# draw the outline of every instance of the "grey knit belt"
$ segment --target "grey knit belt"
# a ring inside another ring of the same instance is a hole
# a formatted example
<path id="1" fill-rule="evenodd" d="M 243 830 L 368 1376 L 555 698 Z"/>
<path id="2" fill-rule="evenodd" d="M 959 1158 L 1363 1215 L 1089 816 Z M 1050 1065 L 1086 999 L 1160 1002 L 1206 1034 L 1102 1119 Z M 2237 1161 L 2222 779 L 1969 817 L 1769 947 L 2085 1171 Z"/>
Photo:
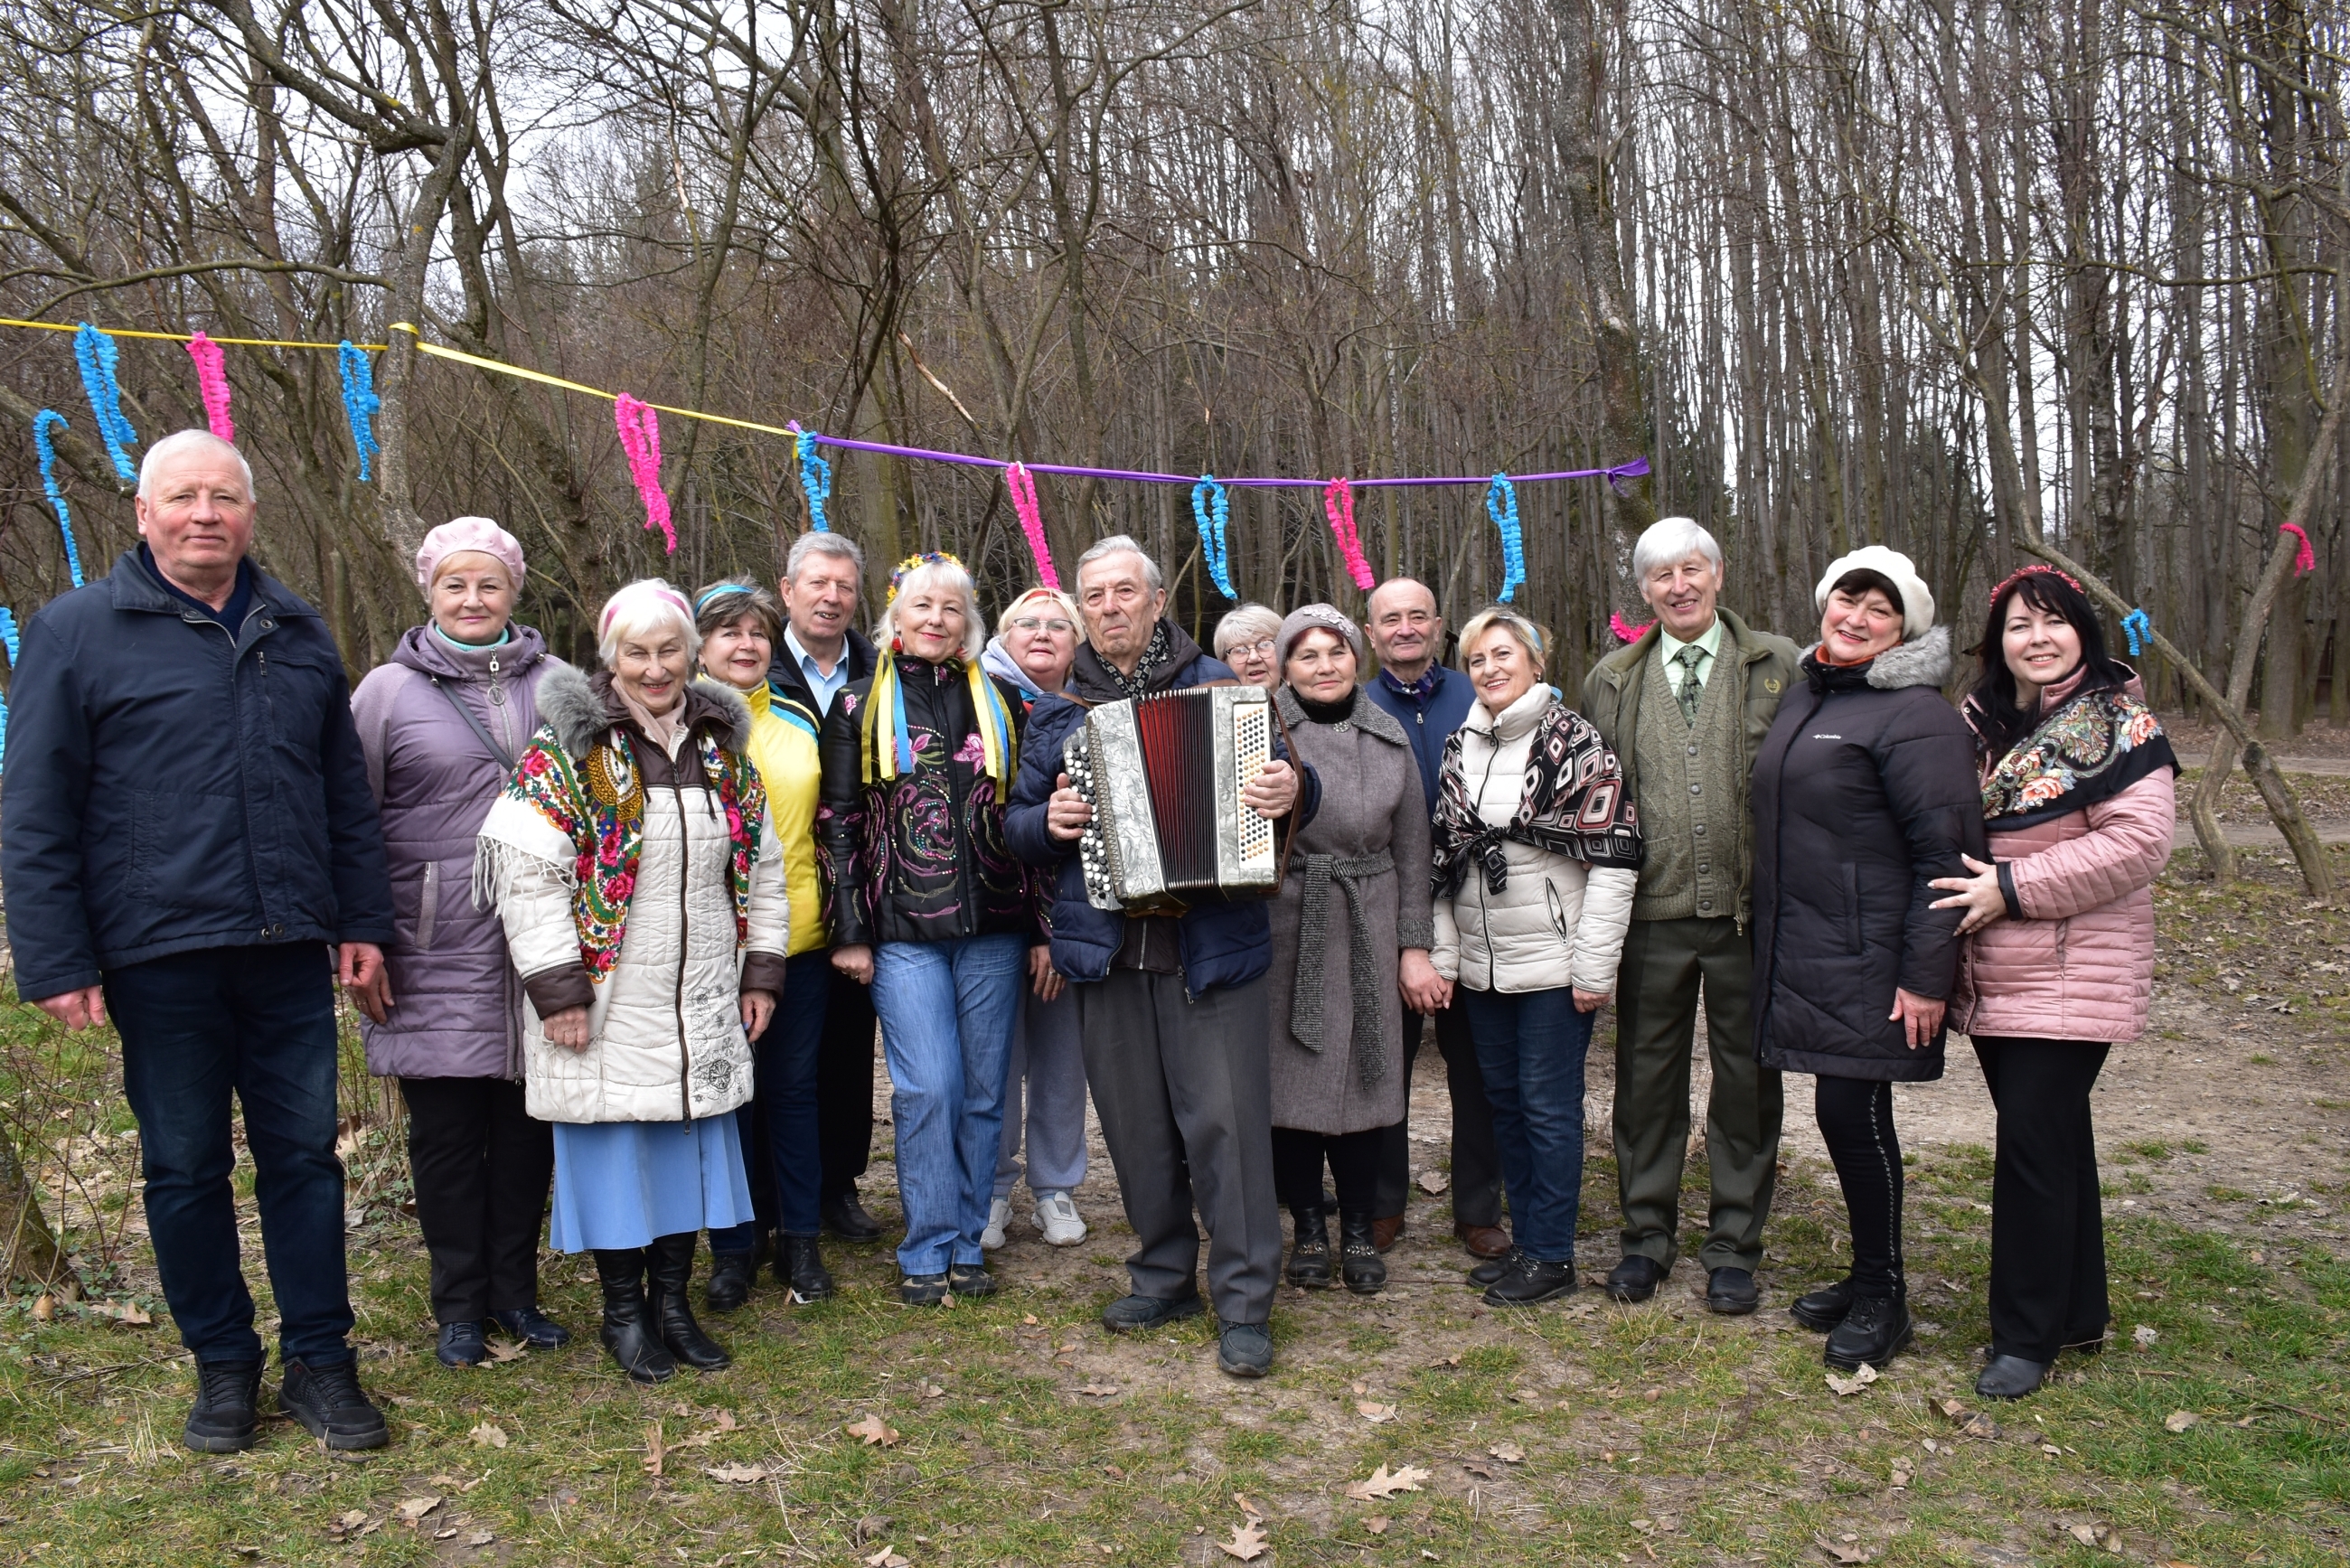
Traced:
<path id="1" fill-rule="evenodd" d="M 1297 1041 L 1317 1054 L 1324 1047 L 1324 961 L 1327 955 L 1327 894 L 1334 881 L 1345 895 L 1349 922 L 1349 968 L 1352 1021 L 1351 1039 L 1360 1081 L 1367 1088 L 1381 1083 L 1386 1070 L 1381 1038 L 1382 989 L 1364 905 L 1361 883 L 1394 870 L 1392 854 L 1383 851 L 1367 857 L 1345 858 L 1326 854 L 1310 854 L 1292 861 L 1291 874 L 1304 877 L 1297 965 L 1294 985 L 1291 1028 Z"/>

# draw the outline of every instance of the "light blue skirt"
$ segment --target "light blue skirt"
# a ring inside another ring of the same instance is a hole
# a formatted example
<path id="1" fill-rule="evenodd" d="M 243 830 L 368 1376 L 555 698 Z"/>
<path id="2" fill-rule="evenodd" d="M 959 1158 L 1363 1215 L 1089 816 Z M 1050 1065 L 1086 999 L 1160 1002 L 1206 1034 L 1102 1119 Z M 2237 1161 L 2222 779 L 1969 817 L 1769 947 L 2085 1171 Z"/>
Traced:
<path id="1" fill-rule="evenodd" d="M 754 1218 L 734 1114 L 681 1122 L 554 1124 L 555 1168 L 549 1245 L 561 1252 L 639 1248 L 661 1236 L 732 1227 Z"/>

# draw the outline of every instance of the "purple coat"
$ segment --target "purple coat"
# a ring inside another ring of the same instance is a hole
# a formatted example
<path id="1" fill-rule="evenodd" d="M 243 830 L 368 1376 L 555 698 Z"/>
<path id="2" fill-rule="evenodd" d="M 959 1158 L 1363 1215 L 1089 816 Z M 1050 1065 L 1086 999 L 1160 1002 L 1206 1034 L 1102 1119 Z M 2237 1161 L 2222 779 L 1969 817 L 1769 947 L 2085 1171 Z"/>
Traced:
<path id="1" fill-rule="evenodd" d="M 380 805 L 392 890 L 395 940 L 385 950 L 394 1006 L 388 1024 L 360 1023 L 370 1072 L 376 1075 L 521 1078 L 521 995 L 496 909 L 476 909 L 470 894 L 476 835 L 504 779 L 505 768 L 449 701 L 460 699 L 509 757 L 518 754 L 538 725 L 535 691 L 546 672 L 560 667 L 536 629 L 515 623 L 508 643 L 479 649 L 454 645 L 429 624 L 406 632 L 390 661 L 368 674 L 351 701 L 370 785 Z"/>

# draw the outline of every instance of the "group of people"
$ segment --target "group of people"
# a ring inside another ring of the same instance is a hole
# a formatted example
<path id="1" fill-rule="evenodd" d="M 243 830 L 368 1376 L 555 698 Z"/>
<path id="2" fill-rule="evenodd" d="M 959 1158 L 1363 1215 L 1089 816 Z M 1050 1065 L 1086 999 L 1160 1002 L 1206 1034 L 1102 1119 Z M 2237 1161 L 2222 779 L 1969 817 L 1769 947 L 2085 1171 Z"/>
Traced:
<path id="1" fill-rule="evenodd" d="M 866 563 L 839 534 L 800 536 L 778 584 L 631 582 L 600 609 L 594 673 L 565 664 L 515 613 L 526 576 L 522 546 L 491 520 L 462 517 L 431 532 L 414 561 L 427 617 L 353 692 L 321 618 L 249 559 L 255 512 L 250 467 L 227 441 L 186 431 L 148 451 L 136 501 L 142 544 L 30 620 L 17 667 L 0 866 L 19 992 L 69 1026 L 117 1025 L 162 1288 L 198 1370 L 187 1445 L 230 1452 L 255 1440 L 265 1354 L 237 1257 L 230 1099 L 241 1102 L 281 1333 L 280 1407 L 338 1449 L 387 1440 L 348 1343 L 333 985 L 353 995 L 371 1070 L 400 1084 L 442 1362 L 480 1363 L 491 1331 L 538 1347 L 569 1340 L 537 1301 L 539 1244 L 594 1257 L 610 1356 L 640 1383 L 729 1364 L 690 1300 L 703 1231 L 705 1312 L 741 1307 L 765 1262 L 798 1302 L 834 1293 L 818 1238 L 879 1239 L 863 1202 L 877 1032 L 890 1079 L 903 1303 L 988 1295 L 1024 1175 L 1045 1241 L 1078 1243 L 1090 1098 L 1136 1241 L 1105 1326 L 1128 1333 L 1214 1310 L 1220 1368 L 1263 1376 L 1277 1284 L 1378 1293 L 1404 1219 L 1410 1080 L 1426 1019 L 1451 1089 L 1453 1224 L 1488 1303 L 1525 1307 L 1576 1289 L 1587 1054 L 1597 1010 L 1613 999 L 1619 1253 L 1604 1288 L 1627 1303 L 1652 1297 L 1677 1263 L 1698 1006 L 1711 1050 L 1704 1301 L 1715 1313 L 1752 1313 L 1781 1145 L 1783 1073 L 1805 1073 L 1851 1219 L 1849 1276 L 1791 1303 L 1836 1367 L 1883 1363 L 1909 1339 L 1893 1083 L 1939 1078 L 1950 1027 L 1970 1035 L 1999 1113 L 1986 1395 L 2029 1394 L 2065 1348 L 2095 1349 L 2109 1320 L 2089 1096 L 2109 1048 L 2145 1028 L 2155 878 L 2170 846 L 2176 759 L 2077 583 L 2032 566 L 1991 592 L 1972 691 L 1950 703 L 1950 636 L 1909 559 L 1869 545 L 1828 566 L 1807 649 L 1721 607 L 1722 552 L 1694 521 L 1667 518 L 1637 541 L 1632 567 L 1656 623 L 1563 693 L 1545 630 L 1505 605 L 1470 617 L 1451 664 L 1436 597 L 1409 578 L 1379 584 L 1360 623 L 1330 604 L 1228 612 L 1207 654 L 1170 618 L 1159 564 L 1123 535 L 1084 552 L 1071 594 L 1033 587 L 987 625 L 964 564 L 933 553 L 900 564 L 869 639 L 855 628 Z M 1090 903 L 1078 852 L 1092 810 L 1063 769 L 1064 743 L 1097 704 L 1238 680 L 1270 690 L 1280 739 L 1242 800 L 1275 827 L 1286 870 L 1274 897 L 1198 896 L 1178 912 L 1123 914 Z"/>

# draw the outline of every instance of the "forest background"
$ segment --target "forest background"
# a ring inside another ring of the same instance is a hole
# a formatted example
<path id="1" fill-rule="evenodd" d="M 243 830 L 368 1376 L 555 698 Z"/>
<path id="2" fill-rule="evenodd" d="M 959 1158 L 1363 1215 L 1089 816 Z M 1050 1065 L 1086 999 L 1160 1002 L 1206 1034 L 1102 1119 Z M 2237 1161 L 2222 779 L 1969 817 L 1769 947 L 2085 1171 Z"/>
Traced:
<path id="1" fill-rule="evenodd" d="M 1146 0 L 308 0 L 303 4 L 0 0 L 0 315 L 219 337 L 376 342 L 383 458 L 361 484 L 332 353 L 231 348 L 235 421 L 261 477 L 263 562 L 325 609 L 354 672 L 375 665 L 419 614 L 407 558 L 429 524 L 463 512 L 500 518 L 531 554 L 530 618 L 577 653 L 603 595 L 638 575 L 769 576 L 808 515 L 789 441 L 671 417 L 662 430 L 678 553 L 647 530 L 607 403 L 417 355 L 397 320 L 447 346 L 654 401 L 884 441 L 1155 472 L 1375 476 L 1656 464 L 1651 480 L 1524 485 L 1525 607 L 1561 632 L 1568 685 L 1642 609 L 1628 577 L 1628 541 L 1655 514 L 1690 513 L 1726 544 L 1730 604 L 1800 636 L 1823 564 L 1865 541 L 1910 552 L 1970 645 L 1981 591 L 2039 539 L 2091 566 L 2220 686 L 2289 508 L 2303 488 L 2316 569 L 2282 580 L 2252 704 L 2271 737 L 2350 710 L 2335 660 L 2350 610 L 2350 452 L 2331 437 L 2350 283 L 2343 13 L 2288 0 L 1439 0 L 1415 6 Z M 22 620 L 69 581 L 29 437 L 38 408 L 68 416 L 58 470 L 93 573 L 135 537 L 130 497 L 97 442 L 63 335 L 0 329 L 0 596 Z M 832 522 L 864 543 L 875 583 L 909 550 L 950 547 L 978 565 L 993 604 L 1035 570 L 996 472 L 837 452 Z M 1473 486 L 1359 492 L 1357 521 L 1374 570 L 1420 575 L 1457 622 L 1501 586 L 1502 544 Z M 1100 533 L 1132 531 L 1170 568 L 1180 617 L 1201 628 L 1220 611 L 1183 488 L 1039 477 L 1046 529 L 1061 564 Z M 1232 570 L 1244 597 L 1359 607 L 1314 488 L 1232 492 Z M 173 343 L 122 341 L 126 408 L 144 438 L 204 421 L 188 355 Z M 2158 657 L 2147 672 L 2165 703 L 2195 698 Z"/>

